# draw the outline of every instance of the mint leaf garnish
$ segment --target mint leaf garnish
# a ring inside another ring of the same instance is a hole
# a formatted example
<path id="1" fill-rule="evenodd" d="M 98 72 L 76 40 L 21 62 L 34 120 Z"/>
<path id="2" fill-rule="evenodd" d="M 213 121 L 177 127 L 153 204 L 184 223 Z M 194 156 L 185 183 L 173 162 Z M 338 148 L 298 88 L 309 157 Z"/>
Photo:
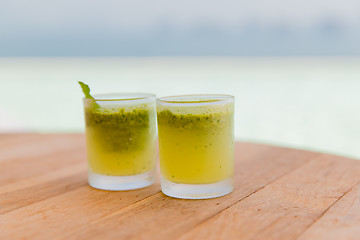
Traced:
<path id="1" fill-rule="evenodd" d="M 80 81 L 77 82 L 80 84 L 80 85 L 85 96 L 85 98 L 94 99 L 91 95 L 90 93 L 90 89 L 88 85 Z"/>
<path id="2" fill-rule="evenodd" d="M 90 99 L 95 99 L 93 98 L 95 97 L 91 96 L 90 91 L 90 89 L 88 85 L 80 81 L 77 82 L 80 84 L 80 85 L 85 96 L 85 98 Z M 95 108 L 99 108 L 100 106 L 95 102 L 94 101 L 94 106 Z"/>

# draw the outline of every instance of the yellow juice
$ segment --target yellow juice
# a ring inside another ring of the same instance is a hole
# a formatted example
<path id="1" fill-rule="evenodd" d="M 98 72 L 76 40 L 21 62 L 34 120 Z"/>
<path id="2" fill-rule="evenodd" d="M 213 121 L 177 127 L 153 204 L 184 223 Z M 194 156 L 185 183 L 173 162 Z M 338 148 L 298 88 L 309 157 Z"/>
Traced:
<path id="1" fill-rule="evenodd" d="M 155 168 L 156 160 L 155 146 L 156 138 L 155 110 L 154 106 L 143 104 L 140 106 L 123 108 L 119 107 L 95 108 L 93 106 L 85 107 L 86 133 L 88 164 L 92 172 L 99 174 L 113 176 L 124 176 L 135 175 L 147 172 Z"/>
<path id="2" fill-rule="evenodd" d="M 187 106 L 180 107 L 158 106 L 158 125 L 160 153 L 160 164 L 162 177 L 171 182 L 185 184 L 206 184 L 215 183 L 232 177 L 234 168 L 234 152 L 233 129 L 233 104 L 224 103 L 211 106 L 185 107 Z"/>

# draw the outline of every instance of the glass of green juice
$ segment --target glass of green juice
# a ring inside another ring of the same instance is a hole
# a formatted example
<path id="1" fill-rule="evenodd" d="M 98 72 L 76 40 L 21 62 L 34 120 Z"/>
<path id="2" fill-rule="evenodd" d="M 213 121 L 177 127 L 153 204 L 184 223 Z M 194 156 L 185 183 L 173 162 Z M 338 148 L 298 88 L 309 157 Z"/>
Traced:
<path id="1" fill-rule="evenodd" d="M 161 188 L 163 193 L 171 197 L 189 199 L 202 199 L 218 197 L 228 194 L 233 191 L 234 151 L 234 97 L 229 95 L 184 95 L 180 96 L 163 97 L 157 99 L 157 110 L 161 179 Z"/>
<path id="2" fill-rule="evenodd" d="M 88 179 L 89 185 L 95 188 L 106 190 L 128 190 L 142 188 L 151 185 L 154 181 L 155 177 L 156 157 L 156 141 L 157 135 L 156 124 L 155 95 L 140 93 L 121 94 L 93 95 L 94 99 L 83 98 L 86 128 L 86 136 L 88 167 Z"/>

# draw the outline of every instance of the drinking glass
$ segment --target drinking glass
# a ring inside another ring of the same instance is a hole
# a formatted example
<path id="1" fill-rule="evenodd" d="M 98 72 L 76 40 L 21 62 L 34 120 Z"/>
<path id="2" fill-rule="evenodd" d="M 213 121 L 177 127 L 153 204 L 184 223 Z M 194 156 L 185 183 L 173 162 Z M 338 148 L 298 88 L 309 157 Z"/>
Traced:
<path id="1" fill-rule="evenodd" d="M 87 157 L 88 161 L 88 182 L 92 187 L 105 190 L 128 190 L 146 187 L 152 184 L 155 178 L 156 154 L 156 124 L 155 95 L 138 93 L 128 93 L 126 94 L 94 95 L 94 99 L 83 98 L 84 106 L 86 129 Z"/>
<path id="2" fill-rule="evenodd" d="M 160 164 L 161 176 L 161 188 L 164 194 L 175 198 L 196 199 L 212 198 L 222 196 L 232 192 L 233 188 L 234 156 L 234 97 L 227 95 L 185 95 L 157 98 L 157 108 Z"/>

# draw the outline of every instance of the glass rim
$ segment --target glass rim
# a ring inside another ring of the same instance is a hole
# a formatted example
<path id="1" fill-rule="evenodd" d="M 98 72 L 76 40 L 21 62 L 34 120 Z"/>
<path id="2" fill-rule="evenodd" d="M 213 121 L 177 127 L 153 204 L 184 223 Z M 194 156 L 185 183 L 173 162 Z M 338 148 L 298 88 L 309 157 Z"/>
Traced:
<path id="1" fill-rule="evenodd" d="M 97 94 L 91 95 L 95 98 L 94 99 L 83 97 L 83 100 L 86 101 L 105 101 L 103 102 L 112 101 L 124 101 L 143 100 L 147 100 L 152 98 L 156 98 L 156 95 L 151 93 L 131 92 L 127 93 L 111 93 L 101 94 Z"/>
<path id="2" fill-rule="evenodd" d="M 208 104 L 206 103 L 212 104 L 216 103 L 233 102 L 234 100 L 234 96 L 225 94 L 189 94 L 187 95 L 178 95 L 162 97 L 157 98 L 156 100 L 158 103 L 171 104 L 191 105 L 194 104 Z M 196 100 L 196 98 L 204 98 L 204 100 Z M 186 100 L 187 98 L 191 100 Z"/>

